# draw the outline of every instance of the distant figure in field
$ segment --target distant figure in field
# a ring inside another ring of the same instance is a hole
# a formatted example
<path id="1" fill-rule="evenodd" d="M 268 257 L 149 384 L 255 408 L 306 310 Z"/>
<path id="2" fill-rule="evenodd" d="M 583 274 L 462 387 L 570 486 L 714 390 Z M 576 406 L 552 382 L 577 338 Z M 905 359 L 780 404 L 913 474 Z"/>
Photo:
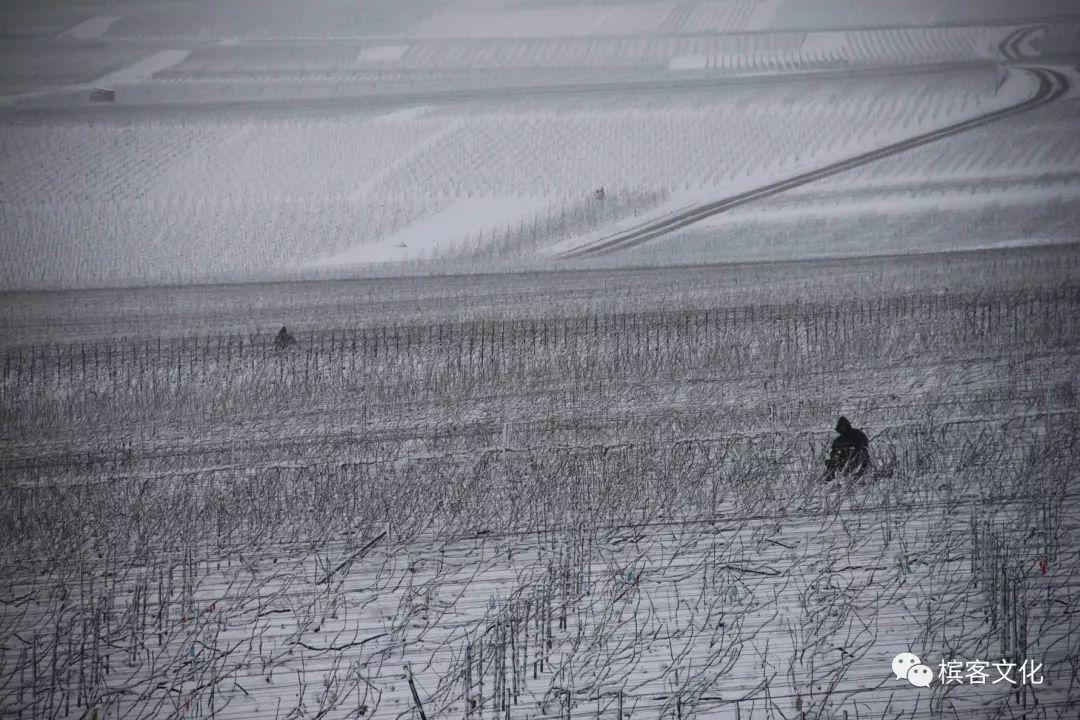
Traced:
<path id="1" fill-rule="evenodd" d="M 275 339 L 275 347 L 279 350 L 284 350 L 291 346 L 295 345 L 296 341 L 293 335 L 283 326 L 282 326 Z"/>
<path id="2" fill-rule="evenodd" d="M 840 434 L 832 443 L 830 455 L 826 463 L 827 471 L 823 481 L 831 481 L 838 474 L 854 479 L 861 478 L 869 465 L 869 440 L 865 433 L 851 425 L 846 417 L 840 416 L 835 429 Z"/>

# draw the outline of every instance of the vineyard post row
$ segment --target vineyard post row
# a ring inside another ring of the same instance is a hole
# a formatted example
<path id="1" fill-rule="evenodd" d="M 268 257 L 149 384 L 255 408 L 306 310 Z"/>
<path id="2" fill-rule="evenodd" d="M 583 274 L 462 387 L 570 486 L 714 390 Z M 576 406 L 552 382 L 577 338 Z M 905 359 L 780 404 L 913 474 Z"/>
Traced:
<path id="1" fill-rule="evenodd" d="M 710 344 L 724 330 L 769 323 L 787 347 L 814 347 L 823 339 L 852 337 L 860 327 L 922 319 L 928 323 L 943 312 L 955 313 L 965 337 L 988 335 L 1004 327 L 1017 334 L 1025 322 L 1060 323 L 1074 316 L 1075 306 L 1080 305 L 1080 284 L 1059 287 L 1012 297 L 971 295 L 907 295 L 829 305 L 797 302 L 778 305 L 750 305 L 693 310 L 474 321 L 451 321 L 432 324 L 395 324 L 347 330 L 318 331 L 298 334 L 300 353 L 307 369 L 312 372 L 346 354 L 352 371 L 360 361 L 390 360 L 431 347 L 456 348 L 464 364 L 484 366 L 507 351 L 558 350 L 590 338 L 611 338 L 617 342 L 616 357 L 632 347 L 634 357 L 643 349 L 669 350 L 672 343 Z M 39 383 L 140 376 L 156 368 L 175 369 L 178 382 L 186 377 L 185 366 L 212 365 L 238 369 L 276 355 L 272 335 L 229 334 L 172 338 L 136 339 L 124 337 L 92 342 L 8 347 L 4 349 L 3 384 Z"/>

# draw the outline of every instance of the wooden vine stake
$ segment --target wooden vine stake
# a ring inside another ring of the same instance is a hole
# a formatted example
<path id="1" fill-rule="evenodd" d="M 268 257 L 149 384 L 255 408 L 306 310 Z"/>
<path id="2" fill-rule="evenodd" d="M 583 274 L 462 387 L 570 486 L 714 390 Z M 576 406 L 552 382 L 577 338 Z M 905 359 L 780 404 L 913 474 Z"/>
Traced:
<path id="1" fill-rule="evenodd" d="M 427 720 L 426 714 L 425 714 L 416 689 L 412 670 L 410 665 L 408 664 L 403 666 L 406 671 L 409 686 L 416 707 L 420 716 L 421 720 Z"/>

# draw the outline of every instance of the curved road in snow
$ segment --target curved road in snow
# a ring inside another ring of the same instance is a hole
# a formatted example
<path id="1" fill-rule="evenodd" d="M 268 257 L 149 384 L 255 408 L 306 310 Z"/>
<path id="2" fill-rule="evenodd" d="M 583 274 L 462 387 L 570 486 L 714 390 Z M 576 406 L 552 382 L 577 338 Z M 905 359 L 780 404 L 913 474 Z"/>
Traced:
<path id="1" fill-rule="evenodd" d="M 1030 60 L 1030 58 L 1025 57 L 1021 48 L 1022 43 L 1038 32 L 1047 30 L 1045 25 L 1037 25 L 1018 28 L 1012 32 L 1000 43 L 999 48 L 1003 56 L 1008 60 L 1013 61 Z"/>
<path id="2" fill-rule="evenodd" d="M 1029 98 L 1019 103 L 898 142 L 807 172 L 727 198 L 702 204 L 566 251 L 555 256 L 563 259 L 601 256 L 635 246 L 747 203 L 783 192 L 928 143 L 986 125 L 1006 117 L 1027 111 L 1054 101 L 1068 90 L 1070 84 L 1064 75 L 1052 69 L 1035 67 L 1023 67 L 1023 71 L 1033 75 L 1039 82 L 1037 91 Z M 1034 29 L 1027 28 L 1009 36 L 1003 44 L 1003 52 L 1014 50 L 1026 33 Z M 1014 57 L 1009 51 L 1007 57 Z"/>

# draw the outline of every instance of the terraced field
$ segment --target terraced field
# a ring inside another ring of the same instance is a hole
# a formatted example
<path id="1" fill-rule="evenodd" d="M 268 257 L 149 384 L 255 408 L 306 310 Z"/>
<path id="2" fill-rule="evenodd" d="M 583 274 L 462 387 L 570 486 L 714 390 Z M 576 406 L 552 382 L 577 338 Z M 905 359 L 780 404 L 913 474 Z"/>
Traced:
<path id="1" fill-rule="evenodd" d="M 41 123 L 10 122 L 0 126 L 0 150 L 6 161 L 0 170 L 0 225 L 8 230 L 0 241 L 9 260 L 0 270 L 0 279 L 9 287 L 102 286 L 130 283 L 269 279 L 326 272 L 358 253 L 371 265 L 402 258 L 437 269 L 446 261 L 535 261 L 537 251 L 633 217 L 684 195 L 722 197 L 1003 107 L 1030 94 L 1022 73 L 998 92 L 996 73 L 982 67 L 938 76 L 893 80 L 890 100 L 881 102 L 876 85 L 855 79 L 726 88 L 709 96 L 615 96 L 599 107 L 591 97 L 517 101 L 478 112 L 472 107 L 433 106 L 398 110 L 312 109 L 253 114 L 183 112 L 161 116 L 109 117 L 91 124 L 57 118 Z M 1076 143 L 1062 139 L 1061 165 L 1072 167 Z M 605 202 L 596 202 L 595 189 L 605 188 Z"/>

